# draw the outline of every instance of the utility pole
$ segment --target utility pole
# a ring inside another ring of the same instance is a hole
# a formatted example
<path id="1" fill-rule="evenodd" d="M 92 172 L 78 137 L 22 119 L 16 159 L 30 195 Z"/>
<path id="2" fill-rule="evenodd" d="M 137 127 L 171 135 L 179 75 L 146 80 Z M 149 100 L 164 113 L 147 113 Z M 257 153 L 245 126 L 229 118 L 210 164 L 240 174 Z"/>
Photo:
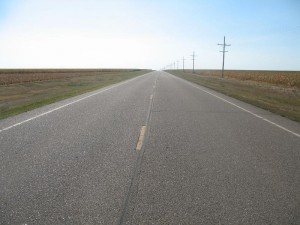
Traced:
<path id="1" fill-rule="evenodd" d="M 177 71 L 179 68 L 179 60 L 177 60 Z"/>
<path id="2" fill-rule="evenodd" d="M 196 56 L 194 51 L 193 54 L 190 56 L 192 56 L 193 66 L 193 74 L 194 72 L 194 64 L 195 58 Z"/>
<path id="3" fill-rule="evenodd" d="M 217 44 L 220 45 L 224 48 L 223 49 L 222 51 L 219 51 L 223 53 L 223 57 L 222 70 L 222 79 L 224 76 L 224 68 L 225 56 L 225 52 L 229 52 L 224 50 L 226 49 L 225 48 L 228 46 L 232 46 L 230 44 L 226 44 L 225 37 L 224 35 L 224 40 L 223 44 Z"/>
<path id="4" fill-rule="evenodd" d="M 185 67 L 184 69 L 185 58 L 183 57 L 182 61 L 183 59 L 183 73 L 184 71 Z"/>

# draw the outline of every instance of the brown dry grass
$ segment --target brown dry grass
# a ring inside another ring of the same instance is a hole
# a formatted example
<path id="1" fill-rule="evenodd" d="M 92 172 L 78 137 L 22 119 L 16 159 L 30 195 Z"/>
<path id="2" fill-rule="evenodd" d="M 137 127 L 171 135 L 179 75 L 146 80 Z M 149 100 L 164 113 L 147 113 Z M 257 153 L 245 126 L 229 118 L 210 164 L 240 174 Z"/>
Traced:
<path id="1" fill-rule="evenodd" d="M 261 82 L 275 85 L 285 87 L 293 87 L 300 88 L 300 71 L 279 71 L 247 70 L 225 70 L 224 72 L 224 76 L 225 78 L 229 78 L 246 81 L 250 81 Z M 200 75 L 209 76 L 216 76 L 220 77 L 221 75 L 221 70 L 196 70 L 195 73 Z M 192 71 L 187 71 L 190 72 Z"/>
<path id="2" fill-rule="evenodd" d="M 75 77 L 86 76 L 106 74 L 114 74 L 122 72 L 126 72 L 137 71 L 133 69 L 2 69 L 0 72 L 0 85 L 6 85 L 18 83 L 31 82 L 58 79 Z"/>

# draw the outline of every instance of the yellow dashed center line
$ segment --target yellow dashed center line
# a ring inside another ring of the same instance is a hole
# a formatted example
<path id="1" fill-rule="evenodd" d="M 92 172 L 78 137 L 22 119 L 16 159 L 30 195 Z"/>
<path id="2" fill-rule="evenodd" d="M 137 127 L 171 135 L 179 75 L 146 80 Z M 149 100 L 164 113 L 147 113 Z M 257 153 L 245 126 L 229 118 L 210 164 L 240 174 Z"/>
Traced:
<path id="1" fill-rule="evenodd" d="M 143 145 L 144 139 L 145 138 L 146 126 L 142 126 L 141 130 L 140 131 L 140 135 L 137 143 L 136 150 L 136 151 L 140 151 Z"/>

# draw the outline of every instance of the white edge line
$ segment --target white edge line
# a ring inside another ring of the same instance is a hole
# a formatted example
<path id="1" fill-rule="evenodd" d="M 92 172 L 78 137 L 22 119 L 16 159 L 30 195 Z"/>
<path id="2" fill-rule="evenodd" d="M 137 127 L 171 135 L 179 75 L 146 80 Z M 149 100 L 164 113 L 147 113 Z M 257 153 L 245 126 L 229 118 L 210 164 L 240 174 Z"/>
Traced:
<path id="1" fill-rule="evenodd" d="M 280 125 L 265 118 L 246 109 L 221 97 L 214 94 L 201 88 L 195 84 L 192 83 L 183 79 L 177 77 L 173 75 L 171 75 L 175 78 L 185 82 L 190 85 L 202 91 L 219 99 L 240 109 L 252 115 L 269 123 L 277 127 L 298 137 L 300 137 L 300 134 L 294 132 Z"/>
<path id="2" fill-rule="evenodd" d="M 100 91 L 84 97 L 71 102 L 61 106 L 48 111 L 38 115 L 25 120 L 12 125 L 2 129 L 0 129 L 0 133 L 4 131 L 6 131 L 14 127 L 21 125 L 30 121 L 46 115 L 58 110 L 66 107 L 73 104 L 86 99 L 94 96 L 122 85 L 149 74 L 150 73 L 146 73 L 146 74 L 136 77 L 120 83 L 112 85 L 113 86 L 100 90 Z M 74 97 L 76 97 L 75 95 Z"/>

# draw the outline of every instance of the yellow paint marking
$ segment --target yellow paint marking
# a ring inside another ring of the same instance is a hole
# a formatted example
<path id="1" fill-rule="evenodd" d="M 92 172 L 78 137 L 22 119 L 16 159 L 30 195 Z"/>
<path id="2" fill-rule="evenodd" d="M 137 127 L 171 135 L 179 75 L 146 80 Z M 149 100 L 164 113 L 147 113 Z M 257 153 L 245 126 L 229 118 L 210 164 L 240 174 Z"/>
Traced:
<path id="1" fill-rule="evenodd" d="M 142 126 L 141 130 L 140 131 L 140 135 L 137 143 L 136 150 L 137 151 L 141 150 L 143 143 L 145 135 L 146 130 L 146 126 Z"/>

